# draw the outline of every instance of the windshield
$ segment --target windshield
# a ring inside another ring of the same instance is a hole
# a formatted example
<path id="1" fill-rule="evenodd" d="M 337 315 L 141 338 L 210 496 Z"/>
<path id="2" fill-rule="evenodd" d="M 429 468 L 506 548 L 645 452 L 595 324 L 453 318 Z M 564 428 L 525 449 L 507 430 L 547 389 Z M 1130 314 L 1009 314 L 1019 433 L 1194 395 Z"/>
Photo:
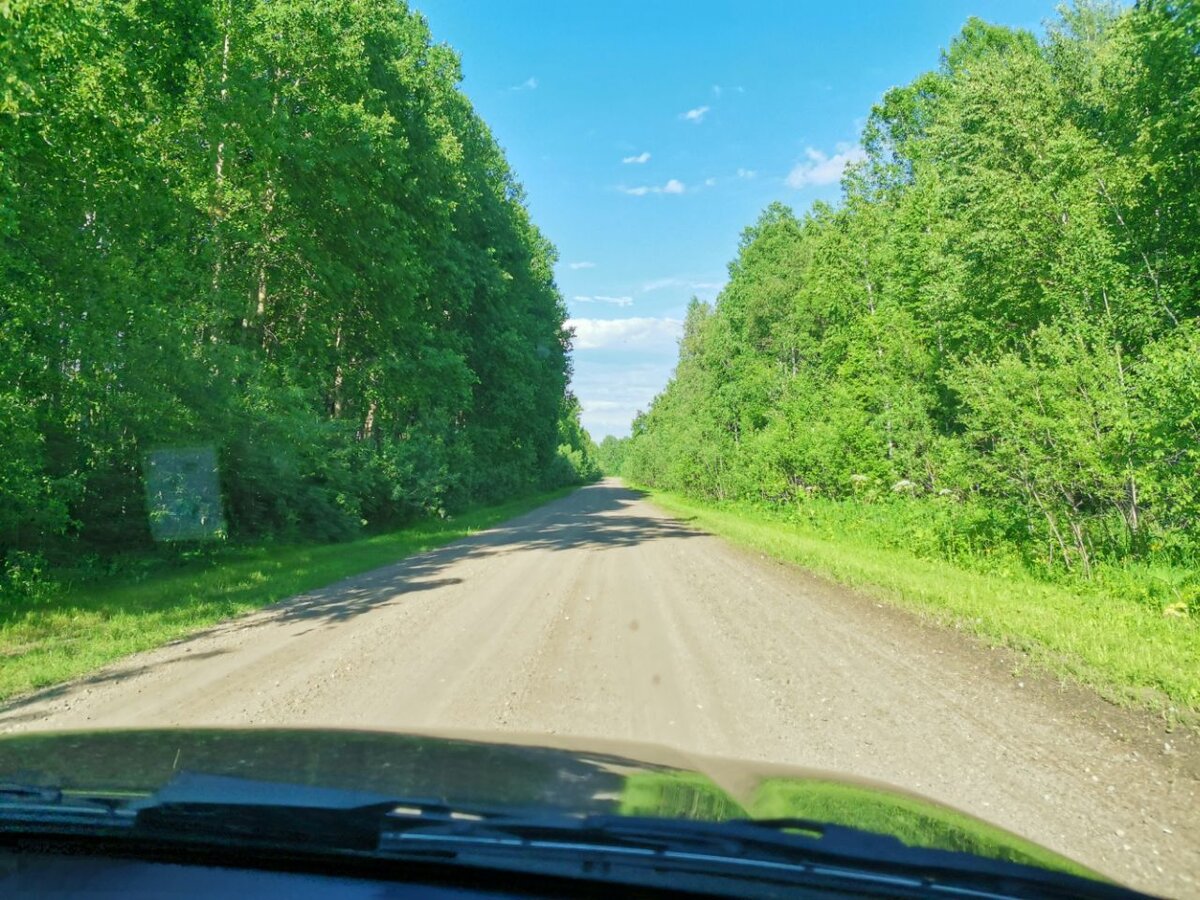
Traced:
<path id="1" fill-rule="evenodd" d="M 504 755 L 453 769 L 430 796 L 591 809 L 681 819 L 806 819 L 887 834 L 906 844 L 1074 866 L 1153 893 L 1200 896 L 1200 126 L 1200 7 L 1190 0 L 849 3 L 486 3 L 467 0 L 199 0 L 191 2 L 0 0 L 0 734 L 0 781 L 153 793 L 190 764 L 151 737 L 157 729 L 247 728 L 260 769 L 230 774 L 423 796 L 418 782 L 383 778 L 383 757 L 458 759 L 438 738 L 624 759 L 615 783 L 562 760 L 532 770 Z M 138 730 L 104 747 L 129 764 L 82 782 L 70 763 L 113 728 Z M 330 728 L 423 738 L 373 753 L 347 732 L 309 754 L 285 745 Z"/>

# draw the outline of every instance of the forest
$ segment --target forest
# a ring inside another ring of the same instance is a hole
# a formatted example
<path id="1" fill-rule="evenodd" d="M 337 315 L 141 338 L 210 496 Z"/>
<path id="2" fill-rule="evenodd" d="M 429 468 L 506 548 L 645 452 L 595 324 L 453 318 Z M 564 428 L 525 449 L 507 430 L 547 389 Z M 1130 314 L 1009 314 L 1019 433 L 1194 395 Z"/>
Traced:
<path id="1" fill-rule="evenodd" d="M 816 203 L 801 215 L 774 203 L 742 235 L 726 286 L 713 304 L 690 303 L 672 380 L 633 424 L 631 439 L 601 444 L 602 465 L 638 483 L 706 501 L 752 504 L 835 535 L 856 532 L 925 556 L 998 572 L 1022 570 L 1082 584 L 1136 570 L 1125 591 L 1175 617 L 1200 616 L 1200 5 L 1191 1 L 1143 0 L 1130 8 L 1089 2 L 1063 9 L 1041 37 L 971 19 L 943 53 L 935 69 L 887 92 L 870 112 L 861 139 L 866 158 L 845 172 L 839 204 Z"/>
<path id="2" fill-rule="evenodd" d="M 65 0 L 0 2 L 0 210 L 0 581 L 16 591 L 44 569 L 152 547 L 146 485 L 147 459 L 160 450 L 200 448 L 213 456 L 219 474 L 221 538 L 330 540 L 587 478 L 595 473 L 594 450 L 570 391 L 570 337 L 553 272 L 555 250 L 530 220 L 521 188 L 489 130 L 460 89 L 460 61 L 450 48 L 434 41 L 423 18 L 396 0 Z"/>

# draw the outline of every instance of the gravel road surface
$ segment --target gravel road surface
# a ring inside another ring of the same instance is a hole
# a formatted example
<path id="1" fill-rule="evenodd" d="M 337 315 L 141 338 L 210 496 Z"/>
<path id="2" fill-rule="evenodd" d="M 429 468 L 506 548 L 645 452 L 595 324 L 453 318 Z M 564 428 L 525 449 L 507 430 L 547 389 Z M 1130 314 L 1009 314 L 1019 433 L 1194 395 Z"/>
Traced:
<path id="1" fill-rule="evenodd" d="M 686 527 L 614 481 L 604 481 L 466 540 L 300 597 L 0 708 L 0 730 L 176 725 L 299 725 L 432 730 L 462 729 L 615 738 L 668 744 L 692 752 L 829 769 L 889 782 L 979 815 L 1135 886 L 1170 896 L 1200 896 L 1200 754 L 1193 734 L 1168 732 L 1150 717 L 1113 708 L 1089 693 L 1028 671 L 1018 658 Z"/>

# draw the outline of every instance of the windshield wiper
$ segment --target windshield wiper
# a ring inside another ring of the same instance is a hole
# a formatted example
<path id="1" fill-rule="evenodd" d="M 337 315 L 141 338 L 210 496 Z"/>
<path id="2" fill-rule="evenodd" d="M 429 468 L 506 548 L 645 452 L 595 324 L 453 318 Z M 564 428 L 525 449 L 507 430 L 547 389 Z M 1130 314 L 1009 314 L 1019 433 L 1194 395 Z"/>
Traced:
<path id="1" fill-rule="evenodd" d="M 130 796 L 109 796 L 102 791 L 92 792 L 67 791 L 57 786 L 23 782 L 0 782 L 0 831 L 19 831 L 27 827 L 49 826 L 60 828 L 121 828 L 131 826 L 134 820 L 134 812 L 128 808 Z"/>
<path id="2" fill-rule="evenodd" d="M 139 831 L 183 836 L 189 839 L 217 839 L 275 843 L 333 850 L 376 851 L 390 814 L 397 810 L 412 810 L 438 822 L 449 821 L 453 811 L 442 802 L 390 797 L 382 794 L 182 772 L 153 796 L 152 801 L 138 811 L 135 825 Z"/>
<path id="3" fill-rule="evenodd" d="M 181 772 L 153 796 L 131 805 L 136 832 L 147 837 L 283 845 L 321 850 L 403 854 L 442 851 L 448 847 L 513 848 L 540 851 L 569 848 L 642 856 L 687 855 L 709 859 L 748 860 L 788 867 L 833 859 L 898 859 L 914 851 L 892 838 L 854 829 L 801 820 L 712 822 L 605 815 L 582 816 L 550 811 L 472 806 L 425 799 Z"/>
<path id="4" fill-rule="evenodd" d="M 417 803 L 436 817 L 447 809 L 441 803 L 391 799 L 385 795 L 231 777 L 181 772 L 155 794 L 65 790 L 58 786 L 19 782 L 0 782 L 0 831 L 14 832 L 40 828 L 52 830 L 60 826 L 82 824 L 137 831 L 138 835 L 176 838 L 263 841 L 305 845 L 329 849 L 376 849 L 387 813 Z"/>
<path id="5" fill-rule="evenodd" d="M 765 820 L 737 819 L 720 822 L 596 815 L 578 817 L 549 815 L 520 818 L 432 823 L 419 820 L 398 827 L 389 815 L 379 850 L 408 856 L 423 849 L 512 855 L 517 850 L 548 853 L 616 855 L 624 860 L 726 874 L 731 867 L 750 877 L 780 879 L 797 884 L 858 884 L 861 889 L 923 896 L 1077 898 L 1133 898 L 1145 896 L 1120 886 L 1084 879 L 1077 876 L 968 853 L 909 846 L 893 837 L 855 828 L 796 818 Z"/>
<path id="6" fill-rule="evenodd" d="M 601 849 L 635 849 L 643 853 L 666 851 L 740 857 L 755 856 L 788 862 L 816 853 L 898 855 L 912 850 L 893 838 L 859 830 L 804 820 L 706 822 L 611 815 L 576 815 L 538 810 L 498 809 L 447 803 L 439 799 L 401 798 L 372 793 L 181 772 L 136 811 L 138 829 L 325 846 L 332 849 L 381 850 L 411 849 L 417 841 L 468 839 L 477 842 L 540 845 L 569 842 Z"/>
<path id="7" fill-rule="evenodd" d="M 16 803 L 23 805 L 27 804 L 54 805 L 62 802 L 62 790 L 54 786 L 46 786 L 31 784 L 7 782 L 0 782 L 0 804 Z"/>
<path id="8" fill-rule="evenodd" d="M 387 817 L 383 845 L 391 847 L 403 846 L 396 842 L 447 839 L 487 840 L 542 846 L 566 843 L 603 849 L 626 848 L 646 854 L 687 852 L 733 857 L 751 857 L 794 863 L 809 858 L 819 845 L 819 854 L 886 846 L 889 850 L 908 849 L 892 838 L 813 822 L 790 820 L 787 827 L 761 827 L 755 820 L 733 820 L 717 822 L 611 815 L 572 816 L 557 814 L 535 814 L 527 816 L 497 817 L 478 821 L 462 820 L 431 821 L 427 815 L 407 822 L 398 816 Z"/>
<path id="9" fill-rule="evenodd" d="M 780 879 L 801 885 L 814 878 L 843 882 L 859 878 L 911 892 L 985 896 L 1047 896 L 1138 897 L 1126 889 L 1020 864 L 951 851 L 911 847 L 890 836 L 839 825 L 801 819 L 702 821 L 487 808 L 422 799 L 182 772 L 154 795 L 129 798 L 70 798 L 61 790 L 30 785 L 0 785 L 0 830 L 12 831 L 22 826 L 88 826 L 127 833 L 128 838 L 206 845 L 275 847 L 325 854 L 349 853 L 383 859 L 440 859 L 470 865 L 490 865 L 524 871 L 541 871 L 545 862 L 578 867 L 581 860 L 602 859 L 679 871 L 729 876 L 731 868 L 750 878 Z"/>

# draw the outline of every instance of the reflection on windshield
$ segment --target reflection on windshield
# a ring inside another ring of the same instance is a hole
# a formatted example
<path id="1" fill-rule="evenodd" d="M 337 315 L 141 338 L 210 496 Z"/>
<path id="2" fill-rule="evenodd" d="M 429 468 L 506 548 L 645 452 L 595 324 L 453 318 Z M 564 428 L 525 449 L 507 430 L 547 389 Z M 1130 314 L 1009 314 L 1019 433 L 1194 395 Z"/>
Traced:
<path id="1" fill-rule="evenodd" d="M 113 732 L 90 735 L 27 735 L 0 742 L 0 772 L 22 772 L 35 783 L 114 797 L 149 796 L 164 786 L 180 771 L 441 802 L 451 807 L 533 810 L 551 808 L 568 814 L 644 816 L 715 822 L 737 819 L 798 819 L 841 825 L 895 838 L 910 846 L 964 852 L 1094 877 L 1089 870 L 972 817 L 908 795 L 808 776 L 757 778 L 746 764 L 698 760 L 699 770 L 647 763 L 618 756 L 520 745 L 372 733 L 287 730 L 239 731 L 190 730 Z M 744 801 L 737 800 L 704 771 L 707 765 L 722 778 L 732 772 L 751 786 Z"/>

